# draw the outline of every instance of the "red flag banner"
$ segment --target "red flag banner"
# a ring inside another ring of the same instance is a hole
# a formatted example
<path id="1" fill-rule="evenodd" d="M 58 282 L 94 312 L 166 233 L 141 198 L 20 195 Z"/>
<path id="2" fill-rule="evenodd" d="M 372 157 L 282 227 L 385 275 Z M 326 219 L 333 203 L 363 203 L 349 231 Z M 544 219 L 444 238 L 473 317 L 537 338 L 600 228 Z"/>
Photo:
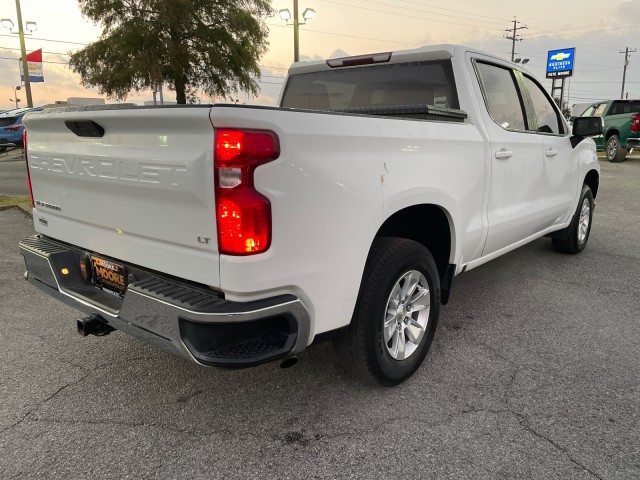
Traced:
<path id="1" fill-rule="evenodd" d="M 30 82 L 44 82 L 43 70 L 42 55 L 42 49 L 39 49 L 26 55 L 27 62 L 27 66 L 29 73 L 29 78 Z M 24 75 L 22 65 L 22 57 L 19 60 L 21 80 L 24 81 Z"/>

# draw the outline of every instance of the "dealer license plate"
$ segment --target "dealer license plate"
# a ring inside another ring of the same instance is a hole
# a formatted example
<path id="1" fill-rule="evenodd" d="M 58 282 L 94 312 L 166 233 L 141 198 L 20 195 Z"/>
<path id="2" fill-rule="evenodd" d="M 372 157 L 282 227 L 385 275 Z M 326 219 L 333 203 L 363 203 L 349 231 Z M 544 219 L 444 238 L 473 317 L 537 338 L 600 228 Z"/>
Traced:
<path id="1" fill-rule="evenodd" d="M 91 263 L 96 285 L 104 290 L 123 297 L 127 286 L 127 279 L 126 268 L 119 264 L 101 258 L 96 256 L 91 256 Z"/>

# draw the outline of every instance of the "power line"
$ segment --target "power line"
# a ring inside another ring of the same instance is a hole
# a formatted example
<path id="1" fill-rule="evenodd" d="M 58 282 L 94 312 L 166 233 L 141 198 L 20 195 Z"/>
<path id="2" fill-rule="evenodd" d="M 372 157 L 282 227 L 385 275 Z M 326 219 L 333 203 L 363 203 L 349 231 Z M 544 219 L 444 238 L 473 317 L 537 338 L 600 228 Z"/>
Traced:
<path id="1" fill-rule="evenodd" d="M 301 31 L 324 34 L 343 37 L 360 39 L 374 41 L 382 42 L 393 43 L 404 45 L 415 45 L 415 43 L 395 41 L 393 40 L 365 37 L 353 35 L 343 34 L 305 28 L 300 28 Z M 282 28 L 287 28 L 287 26 L 285 25 L 276 24 L 265 22 L 266 25 Z"/>
<path id="2" fill-rule="evenodd" d="M 331 0 L 323 0 L 324 2 L 333 4 L 343 6 L 380 13 L 387 15 L 391 15 L 404 17 L 418 20 L 422 20 L 432 22 L 444 23 L 449 24 L 460 26 L 465 26 L 474 28 L 489 29 L 491 28 L 485 26 L 468 24 L 456 22 L 452 22 L 444 20 L 422 17 L 418 17 L 414 15 L 382 10 L 366 7 L 350 4 L 335 1 Z"/>
<path id="3" fill-rule="evenodd" d="M 43 49 L 43 53 L 46 54 L 56 55 L 65 56 L 70 56 L 69 53 L 54 52 L 44 51 Z M 0 49 L 9 50 L 20 51 L 20 49 L 18 48 L 6 47 L 0 46 Z"/>
<path id="4" fill-rule="evenodd" d="M 59 64 L 68 65 L 68 62 L 62 62 L 48 61 L 44 61 L 41 63 L 55 64 Z M 0 57 L 1 60 L 9 60 L 16 61 L 20 60 L 18 58 L 8 57 Z"/>
<path id="5" fill-rule="evenodd" d="M 510 21 L 502 18 L 488 16 L 475 14 L 471 14 L 466 12 L 430 5 L 424 5 L 424 3 L 407 0 L 399 0 L 411 4 L 419 5 L 440 10 L 449 11 L 457 13 L 460 13 L 464 15 L 483 18 L 492 19 L 499 21 L 501 25 L 506 21 Z M 462 18 L 464 17 L 459 17 Z"/>
<path id="6" fill-rule="evenodd" d="M 83 43 L 68 41 L 49 39 L 29 36 L 30 39 L 56 43 L 73 44 L 78 45 L 85 46 L 88 44 Z M 15 38 L 15 35 L 0 34 L 0 37 L 6 37 Z"/>
<path id="7" fill-rule="evenodd" d="M 434 12 L 428 10 L 420 9 L 409 7 L 403 7 L 403 6 L 386 3 L 378 0 L 363 0 L 370 3 L 371 3 L 389 6 L 393 8 L 401 8 L 407 10 L 417 11 L 423 13 L 431 14 L 453 18 L 457 18 L 465 20 L 471 20 L 468 18 L 462 17 L 455 15 L 446 14 Z M 503 25 L 504 21 L 495 22 L 496 21 L 474 20 L 481 23 L 485 23 L 493 25 Z"/>

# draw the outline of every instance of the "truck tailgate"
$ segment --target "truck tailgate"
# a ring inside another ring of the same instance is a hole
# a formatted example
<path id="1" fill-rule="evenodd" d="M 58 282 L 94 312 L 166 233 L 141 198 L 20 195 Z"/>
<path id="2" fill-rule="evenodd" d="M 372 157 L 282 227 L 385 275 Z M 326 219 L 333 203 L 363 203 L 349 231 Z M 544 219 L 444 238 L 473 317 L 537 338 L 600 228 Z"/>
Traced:
<path id="1" fill-rule="evenodd" d="M 214 132 L 209 117 L 209 107 L 87 110 L 36 114 L 26 118 L 28 162 L 35 204 L 34 223 L 38 232 L 104 255 L 208 285 L 219 286 L 219 259 L 216 236 L 213 159 Z"/>

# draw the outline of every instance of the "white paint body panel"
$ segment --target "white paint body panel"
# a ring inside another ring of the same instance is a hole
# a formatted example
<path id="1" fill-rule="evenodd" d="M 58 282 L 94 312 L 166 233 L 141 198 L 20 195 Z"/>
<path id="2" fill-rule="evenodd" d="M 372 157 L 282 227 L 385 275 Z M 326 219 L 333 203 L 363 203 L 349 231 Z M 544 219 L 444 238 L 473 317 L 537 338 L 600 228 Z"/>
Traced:
<path id="1" fill-rule="evenodd" d="M 60 212 L 36 206 L 33 218 L 38 231 L 58 239 L 161 272 L 219 288 L 230 301 L 246 301 L 290 292 L 302 300 L 311 317 L 310 343 L 317 334 L 349 324 L 352 315 L 367 255 L 377 231 L 391 215 L 412 205 L 431 204 L 439 206 L 450 219 L 452 246 L 449 263 L 457 265 L 456 273 L 474 267 L 552 231 L 566 227 L 577 204 L 580 187 L 587 172 L 598 168 L 593 141 L 584 141 L 575 149 L 570 149 L 568 136 L 543 137 L 535 134 L 506 135 L 489 117 L 471 63 L 475 57 L 513 66 L 465 47 L 439 46 L 394 55 L 393 62 L 451 56 L 461 109 L 469 114 L 465 123 L 406 120 L 277 109 L 219 105 L 208 108 L 129 110 L 34 115 L 25 120 L 29 134 L 28 148 L 35 199 L 63 208 Z M 255 170 L 255 187 L 272 202 L 273 244 L 266 253 L 245 257 L 219 256 L 217 250 L 213 180 L 213 133 L 215 128 L 248 128 L 273 130 L 280 138 L 281 156 Z M 90 162 L 120 162 L 135 167 L 129 179 L 126 175 L 75 175 L 67 168 L 74 160 Z M 103 139 L 80 139 L 64 127 L 63 119 L 94 119 L 108 131 Z M 494 151 L 508 145 L 521 148 L 529 166 L 517 163 L 522 159 L 495 160 Z M 289 73 L 329 68 L 321 62 L 294 65 Z M 560 154 L 546 159 L 543 150 L 551 144 Z M 209 244 L 198 243 L 197 237 L 212 238 Z M 47 228 L 39 224 L 39 217 L 47 220 Z"/>
<path id="2" fill-rule="evenodd" d="M 29 165 L 35 200 L 61 209 L 57 210 L 36 205 L 34 212 L 34 223 L 37 231 L 51 237 L 144 267 L 213 286 L 219 286 L 219 273 L 213 188 L 213 128 L 208 120 L 209 108 L 191 108 L 185 109 L 88 111 L 68 113 L 47 113 L 27 118 Z M 106 132 L 103 138 L 79 138 L 65 126 L 64 120 L 97 120 Z M 212 239 L 208 244 L 198 243 L 198 236 Z"/>

